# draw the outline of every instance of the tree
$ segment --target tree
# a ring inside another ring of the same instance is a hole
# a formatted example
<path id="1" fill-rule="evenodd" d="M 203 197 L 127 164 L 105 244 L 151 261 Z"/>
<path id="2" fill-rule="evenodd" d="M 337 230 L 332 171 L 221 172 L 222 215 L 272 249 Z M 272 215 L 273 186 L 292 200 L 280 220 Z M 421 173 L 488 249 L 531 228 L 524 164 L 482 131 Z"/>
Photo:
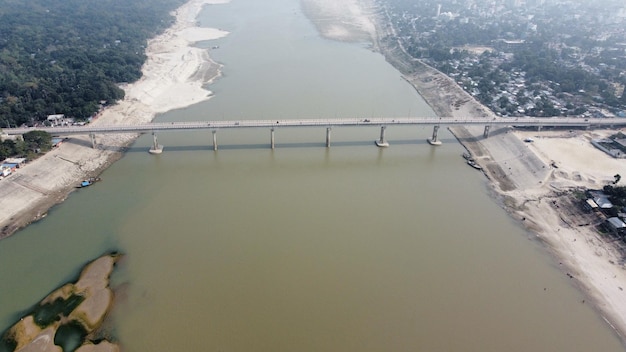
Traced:
<path id="1" fill-rule="evenodd" d="M 24 142 L 26 145 L 27 150 L 35 152 L 44 152 L 49 151 L 52 147 L 52 138 L 50 134 L 44 131 L 32 131 L 23 135 Z"/>
<path id="2" fill-rule="evenodd" d="M 25 150 L 24 147 L 25 143 L 20 140 L 15 141 L 8 139 L 1 142 L 0 145 L 0 159 L 2 159 L 13 156 L 17 156 L 24 155 Z"/>
<path id="3" fill-rule="evenodd" d="M 615 176 L 614 174 L 614 180 L 613 184 L 617 184 L 620 180 L 621 179 L 621 175 L 620 174 L 616 174 Z"/>

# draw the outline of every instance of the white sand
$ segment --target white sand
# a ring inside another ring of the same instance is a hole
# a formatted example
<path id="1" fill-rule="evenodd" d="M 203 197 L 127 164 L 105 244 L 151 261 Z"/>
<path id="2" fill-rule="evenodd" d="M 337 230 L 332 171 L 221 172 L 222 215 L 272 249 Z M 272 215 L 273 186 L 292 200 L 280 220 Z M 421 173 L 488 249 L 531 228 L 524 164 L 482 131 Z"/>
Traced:
<path id="1" fill-rule="evenodd" d="M 321 34 L 326 37 L 331 39 L 343 41 L 370 41 L 376 36 L 376 28 L 370 16 L 374 8 L 374 3 L 370 0 L 302 0 L 303 7 L 308 16 L 317 27 Z"/>
<path id="2" fill-rule="evenodd" d="M 148 59 L 142 69 L 144 76 L 138 81 L 123 87 L 126 93 L 124 100 L 100 113 L 92 124 L 143 123 L 151 121 L 156 114 L 191 105 L 210 98 L 211 93 L 202 87 L 219 74 L 219 66 L 210 60 L 208 50 L 192 47 L 195 42 L 215 39 L 225 36 L 226 32 L 215 29 L 197 27 L 195 19 L 204 5 L 225 3 L 229 0 L 192 0 L 175 11 L 176 23 L 162 34 L 149 41 L 146 52 Z M 63 200 L 72 189 L 83 179 L 97 174 L 118 157 L 122 148 L 132 142 L 136 135 L 98 135 L 99 149 L 92 149 L 88 137 L 74 137 L 59 147 L 31 163 L 0 183 L 0 238 L 5 237 L 46 212 L 49 207 Z"/>
<path id="3" fill-rule="evenodd" d="M 615 174 L 626 175 L 626 160 L 612 158 L 589 143 L 592 138 L 601 138 L 617 132 L 615 131 L 575 131 L 571 132 L 521 132 L 515 133 L 522 139 L 528 137 L 534 138 L 534 142 L 528 143 L 531 150 L 546 163 L 555 163 L 559 168 L 553 168 L 547 182 L 531 190 L 517 190 L 511 193 L 521 199 L 530 200 L 519 214 L 525 214 L 529 220 L 539 225 L 538 236 L 545 240 L 552 249 L 584 287 L 585 292 L 591 296 L 600 310 L 623 337 L 626 330 L 626 286 L 626 267 L 623 263 L 625 258 L 616 250 L 614 243 L 608 243 L 595 231 L 593 226 L 581 226 L 576 216 L 567 217 L 567 209 L 557 208 L 553 202 L 560 200 L 555 191 L 580 187 L 591 189 L 599 189 L 613 181 Z"/>

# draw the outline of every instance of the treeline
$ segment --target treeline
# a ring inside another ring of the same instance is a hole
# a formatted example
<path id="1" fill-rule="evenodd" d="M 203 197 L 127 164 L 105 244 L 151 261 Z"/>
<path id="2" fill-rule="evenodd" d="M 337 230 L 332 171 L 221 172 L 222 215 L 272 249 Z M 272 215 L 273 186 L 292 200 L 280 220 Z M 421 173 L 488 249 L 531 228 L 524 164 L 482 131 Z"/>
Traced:
<path id="1" fill-rule="evenodd" d="M 23 140 L 14 140 L 8 139 L 0 142 L 0 161 L 4 160 L 5 158 L 18 156 L 25 157 L 31 160 L 35 158 L 37 154 L 48 152 L 52 147 L 52 138 L 49 133 L 42 131 L 32 131 L 23 135 Z"/>
<path id="2" fill-rule="evenodd" d="M 186 1 L 179 0 L 0 0 L 0 128 L 25 124 L 30 125 L 43 120 L 50 114 L 62 114 L 79 119 L 85 119 L 97 112 L 101 100 L 110 104 L 124 97 L 124 92 L 118 87 L 119 83 L 132 82 L 140 78 L 147 40 L 171 25 L 174 19 L 169 13 Z"/>

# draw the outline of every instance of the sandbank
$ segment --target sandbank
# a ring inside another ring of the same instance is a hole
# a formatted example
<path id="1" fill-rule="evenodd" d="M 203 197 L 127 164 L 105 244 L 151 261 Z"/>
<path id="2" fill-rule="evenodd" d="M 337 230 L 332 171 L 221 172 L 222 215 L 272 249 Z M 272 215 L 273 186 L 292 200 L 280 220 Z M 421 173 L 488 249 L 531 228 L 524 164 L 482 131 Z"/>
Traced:
<path id="1" fill-rule="evenodd" d="M 197 42 L 218 39 L 228 34 L 218 29 L 196 27 L 196 17 L 205 5 L 225 3 L 229 0 L 191 0 L 172 13 L 176 18 L 175 24 L 163 33 L 148 41 L 146 52 L 147 60 L 142 68 L 143 76 L 139 81 L 121 86 L 126 94 L 123 100 L 99 113 L 91 124 L 129 124 L 150 122 L 157 114 L 184 107 L 209 99 L 212 93 L 203 87 L 220 74 L 219 65 L 210 59 L 208 50 L 192 46 Z M 49 208 L 64 200 L 81 180 L 97 175 L 121 156 L 124 149 L 136 139 L 137 135 L 98 135 L 98 148 L 93 149 L 87 136 L 71 137 L 60 146 L 22 168 L 16 173 L 0 182 L 0 239 L 8 236 L 31 222 L 44 216 Z"/>
<path id="2" fill-rule="evenodd" d="M 61 347 L 54 344 L 57 332 L 63 325 L 76 323 L 82 325 L 86 334 L 90 334 L 100 327 L 107 315 L 113 303 L 113 293 L 109 286 L 109 277 L 119 256 L 115 255 L 104 255 L 85 266 L 78 281 L 73 284 L 69 283 L 52 292 L 38 304 L 32 314 L 24 317 L 7 330 L 6 334 L 2 338 L 8 337 L 16 343 L 16 350 L 25 351 L 62 351 Z M 110 343 L 102 343 L 95 345 L 90 342 L 85 345 L 85 351 L 118 351 L 117 345 Z M 82 301 L 76 306 L 66 303 L 72 301 L 73 297 L 83 297 Z M 50 308 L 58 301 L 65 301 L 62 307 Z M 44 318 L 47 314 L 53 315 L 49 318 Z M 39 320 L 34 320 L 37 315 Z M 45 324 L 41 327 L 37 324 Z M 64 310 L 72 309 L 68 312 Z"/>

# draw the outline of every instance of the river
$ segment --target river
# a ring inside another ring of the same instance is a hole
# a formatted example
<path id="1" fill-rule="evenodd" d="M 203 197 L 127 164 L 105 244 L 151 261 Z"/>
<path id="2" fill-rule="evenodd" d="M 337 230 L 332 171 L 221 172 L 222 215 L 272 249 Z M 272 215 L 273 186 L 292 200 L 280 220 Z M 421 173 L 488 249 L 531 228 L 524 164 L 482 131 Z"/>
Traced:
<path id="1" fill-rule="evenodd" d="M 127 351 L 624 351 L 620 340 L 570 280 L 537 241 L 506 214 L 491 197 L 484 176 L 464 163 L 461 147 L 447 131 L 439 131 L 443 145 L 435 148 L 425 143 L 431 128 L 391 127 L 386 130 L 390 148 L 380 149 L 374 145 L 380 129 L 374 128 L 333 128 L 331 149 L 325 147 L 325 129 L 276 129 L 276 150 L 269 149 L 270 130 L 225 130 L 217 133 L 220 150 L 213 152 L 210 132 L 172 132 L 159 135 L 165 154 L 149 156 L 150 135 L 141 137 L 118 162 L 103 173 L 101 182 L 76 192 L 41 221 L 0 242 L 0 328 L 7 328 L 29 307 L 64 282 L 75 278 L 83 264 L 108 250 L 119 250 L 127 255 L 112 277 L 120 295 L 112 317 L 115 333 Z M 209 6 L 199 15 L 200 24 L 230 31 L 230 36 L 201 45 L 212 48 L 211 57 L 224 65 L 224 76 L 209 87 L 215 94 L 212 100 L 158 116 L 157 121 L 168 121 L 393 116 L 435 116 L 428 106 L 385 60 L 366 45 L 323 40 L 300 10 L 299 0 L 232 0 L 230 4 Z"/>

